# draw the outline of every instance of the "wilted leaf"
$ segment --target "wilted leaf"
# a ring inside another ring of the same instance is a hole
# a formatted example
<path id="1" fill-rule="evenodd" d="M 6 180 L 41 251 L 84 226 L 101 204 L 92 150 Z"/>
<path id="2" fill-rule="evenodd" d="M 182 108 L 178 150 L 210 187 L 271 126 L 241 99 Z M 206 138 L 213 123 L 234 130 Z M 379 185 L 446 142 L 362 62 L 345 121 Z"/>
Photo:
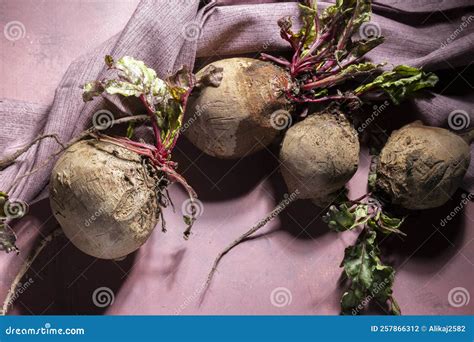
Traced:
<path id="1" fill-rule="evenodd" d="M 371 285 L 370 291 L 375 298 L 381 302 L 384 303 L 391 298 L 393 292 L 392 288 L 394 280 L 395 272 L 393 267 L 387 266 L 381 264 L 379 259 L 373 270 L 373 282 Z"/>
<path id="2" fill-rule="evenodd" d="M 425 73 L 420 69 L 403 65 L 399 65 L 392 70 L 383 73 L 370 83 L 358 87 L 355 92 L 358 96 L 369 91 L 382 91 L 388 94 L 393 103 L 398 104 L 408 96 L 421 89 L 429 87 L 434 87 L 438 81 L 438 77 L 432 73 Z"/>
<path id="3" fill-rule="evenodd" d="M 206 86 L 219 87 L 223 78 L 223 68 L 218 68 L 211 64 L 204 68 L 200 73 L 201 74 L 200 78 L 196 80 L 196 88 L 201 88 Z"/>
<path id="4" fill-rule="evenodd" d="M 0 192 L 0 223 L 2 222 L 1 220 L 6 218 L 5 207 L 6 204 L 8 200 L 8 194 L 4 193 L 5 192 Z"/>
<path id="5" fill-rule="evenodd" d="M 346 248 L 343 262 L 340 265 L 344 267 L 344 271 L 351 283 L 349 291 L 345 292 L 341 300 L 341 308 L 343 312 L 347 313 L 360 305 L 365 300 L 370 302 L 373 298 L 383 304 L 390 302 L 392 303 L 391 308 L 393 314 L 397 314 L 396 309 L 398 306 L 393 298 L 393 285 L 395 273 L 394 269 L 390 266 L 383 265 L 380 259 L 380 251 L 377 243 L 375 231 L 366 228 L 359 237 L 355 245 Z"/>
<path id="6" fill-rule="evenodd" d="M 0 219 L 0 251 L 4 251 L 7 253 L 9 253 L 13 251 L 18 252 L 18 249 L 16 245 L 16 236 L 12 229 L 5 222 Z"/>
<path id="7" fill-rule="evenodd" d="M 124 56 L 115 63 L 114 67 L 122 72 L 124 77 L 130 82 L 136 85 L 141 85 L 146 88 L 150 89 L 153 81 L 157 78 L 156 72 L 152 69 L 146 66 L 143 61 L 140 61 L 128 56 Z"/>
<path id="8" fill-rule="evenodd" d="M 390 72 L 382 72 L 383 63 L 372 63 L 364 62 L 364 56 L 384 41 L 383 37 L 378 34 L 370 36 L 360 33 L 363 39 L 356 40 L 352 38 L 371 17 L 371 0 L 336 0 L 334 5 L 328 7 L 319 15 L 317 9 L 317 1 L 307 0 L 300 4 L 302 24 L 301 28 L 295 33 L 292 29 L 293 24 L 291 17 L 286 17 L 279 20 L 280 34 L 283 39 L 289 42 L 293 50 L 293 56 L 289 59 L 262 54 L 262 58 L 273 62 L 289 70 L 292 78 L 292 86 L 287 92 L 292 100 L 299 103 L 303 102 L 331 103 L 328 101 L 336 101 L 350 111 L 360 108 L 361 102 L 358 96 L 366 95 L 365 100 L 374 99 L 385 92 L 397 105 L 408 96 L 421 89 L 434 86 L 437 80 L 436 75 L 429 73 L 424 73 L 417 69 L 404 66 L 399 66 Z M 367 77 L 362 81 L 367 83 L 359 87 L 351 85 L 342 91 L 336 87 L 349 80 L 360 81 L 356 76 L 365 76 L 369 74 L 381 74 L 377 78 L 367 81 Z M 376 94 L 365 94 L 373 90 Z M 337 96 L 330 96 L 336 92 Z"/>
<path id="9" fill-rule="evenodd" d="M 357 57 L 361 57 L 363 56 L 376 47 L 384 42 L 384 37 L 380 36 L 381 37 L 374 37 L 362 40 L 357 41 L 352 43 L 352 45 L 350 48 L 350 55 L 353 56 Z"/>
<path id="10" fill-rule="evenodd" d="M 105 62 L 106 64 L 109 68 L 113 66 L 115 62 L 114 61 L 113 57 L 110 55 L 106 55 L 105 58 Z"/>
<path id="11" fill-rule="evenodd" d="M 127 128 L 126 137 L 130 139 L 133 137 L 134 129 L 135 125 L 134 122 L 130 122 Z"/>
<path id="12" fill-rule="evenodd" d="M 346 204 L 343 204 L 338 207 L 334 205 L 331 205 L 326 214 L 322 218 L 325 223 L 327 223 L 330 229 L 336 231 L 344 231 L 353 228 L 355 221 L 355 215 L 349 211 Z"/>
<path id="13" fill-rule="evenodd" d="M 192 217 L 188 215 L 184 215 L 183 218 L 184 223 L 189 226 L 190 225 L 194 222 L 193 218 Z"/>
<path id="14" fill-rule="evenodd" d="M 102 83 L 98 81 L 87 82 L 83 87 L 83 99 L 85 102 L 93 100 L 93 98 L 102 94 L 104 90 L 104 87 Z"/>
<path id="15" fill-rule="evenodd" d="M 117 80 L 111 80 L 106 83 L 104 87 L 106 92 L 109 94 L 113 95 L 115 94 L 119 94 L 123 96 L 134 96 L 139 97 L 142 93 L 143 95 L 143 89 L 140 85 L 136 85 L 129 82 Z"/>
<path id="16" fill-rule="evenodd" d="M 87 83 L 84 87 L 83 97 L 85 101 L 90 101 L 95 96 L 101 95 L 104 91 L 111 95 L 119 94 L 117 95 L 140 97 L 147 108 L 148 113 L 154 113 L 156 122 L 160 130 L 157 139 L 161 140 L 164 147 L 170 149 L 182 123 L 182 119 L 184 112 L 182 104 L 184 95 L 188 90 L 188 87 L 192 85 L 193 77 L 185 68 L 179 70 L 177 74 L 165 81 L 157 77 L 156 72 L 152 69 L 146 66 L 144 62 L 140 61 L 128 56 L 123 57 L 116 61 L 110 56 L 105 56 L 105 63 L 110 69 L 118 71 L 118 78 L 102 81 L 96 81 Z M 126 135 L 130 138 L 133 133 L 133 126 L 130 125 Z"/>
<path id="17" fill-rule="evenodd" d="M 336 231 L 341 231 L 350 230 L 362 225 L 363 225 L 371 218 L 368 214 L 368 206 L 364 204 L 360 204 L 354 207 L 350 207 L 350 201 L 337 205 L 331 205 L 326 214 L 322 218 L 325 223 L 327 223 L 330 229 Z"/>

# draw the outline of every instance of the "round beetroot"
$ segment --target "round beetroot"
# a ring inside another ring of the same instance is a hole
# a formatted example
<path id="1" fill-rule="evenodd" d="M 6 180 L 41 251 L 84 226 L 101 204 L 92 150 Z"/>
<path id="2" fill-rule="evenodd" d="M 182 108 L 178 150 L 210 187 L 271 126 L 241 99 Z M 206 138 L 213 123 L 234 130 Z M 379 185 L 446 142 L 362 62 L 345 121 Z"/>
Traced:
<path id="1" fill-rule="evenodd" d="M 285 127 L 285 121 L 292 120 L 289 111 L 290 105 L 283 92 L 289 85 L 289 77 L 285 70 L 271 63 L 249 58 L 231 58 L 214 62 L 196 73 L 197 80 L 206 73 L 209 67 L 222 68 L 222 79 L 218 86 L 208 86 L 196 90 L 190 98 L 185 115 L 185 136 L 196 146 L 207 154 L 220 158 L 239 158 L 262 149 L 273 141 L 281 129 Z"/>
<path id="2" fill-rule="evenodd" d="M 286 132 L 280 152 L 281 170 L 284 179 L 290 193 L 298 191 L 298 199 L 310 199 L 318 206 L 323 207 L 327 205 L 337 196 L 337 192 L 347 183 L 357 170 L 359 158 L 360 147 L 358 137 L 356 132 L 344 115 L 337 113 L 324 113 L 311 116 L 293 126 Z"/>
<path id="3" fill-rule="evenodd" d="M 446 203 L 460 185 L 470 163 L 470 154 L 469 145 L 459 136 L 443 128 L 425 126 L 420 122 L 415 122 L 393 132 L 381 152 L 377 167 L 376 188 L 392 203 L 408 209 L 425 209 L 437 207 Z"/>
<path id="4" fill-rule="evenodd" d="M 157 223 L 159 210 L 155 181 L 139 155 L 115 144 L 94 140 L 87 140 L 76 143 L 67 149 L 56 164 L 52 172 L 50 183 L 50 202 L 54 215 L 60 224 L 65 234 L 75 246 L 85 253 L 98 258 L 109 259 L 121 258 L 135 251 L 147 240 Z"/>

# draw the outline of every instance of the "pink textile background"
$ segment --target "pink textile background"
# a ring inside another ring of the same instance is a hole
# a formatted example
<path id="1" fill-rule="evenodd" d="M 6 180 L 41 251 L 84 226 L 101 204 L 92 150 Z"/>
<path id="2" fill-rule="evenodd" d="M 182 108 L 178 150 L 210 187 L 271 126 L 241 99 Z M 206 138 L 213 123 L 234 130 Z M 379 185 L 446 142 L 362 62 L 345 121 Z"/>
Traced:
<path id="1" fill-rule="evenodd" d="M 230 253 L 223 262 L 205 301 L 199 306 L 199 294 L 213 259 L 220 250 L 258 219 L 265 215 L 286 191 L 277 170 L 276 147 L 238 161 L 221 161 L 203 155 L 182 138 L 175 156 L 188 180 L 197 190 L 204 205 L 203 214 L 197 223 L 191 240 L 186 242 L 180 237 L 183 225 L 178 206 L 185 197 L 178 186 L 173 186 L 172 193 L 178 209 L 174 215 L 170 209 L 166 213 L 169 230 L 166 234 L 156 231 L 148 242 L 135 254 L 120 262 L 97 260 L 84 255 L 65 240 L 58 240 L 43 253 L 28 274 L 35 281 L 16 302 L 12 313 L 22 314 L 91 313 L 124 314 L 337 314 L 342 287 L 338 285 L 341 270 L 339 266 L 344 248 L 355 239 L 353 233 L 331 234 L 319 219 L 320 210 L 307 202 L 299 201 L 280 217 L 265 228 L 265 235 L 247 242 Z M 40 2 L 25 0 L 12 2 L 0 0 L 0 25 L 19 19 L 26 27 L 26 38 L 13 42 L 0 37 L 0 97 L 36 103 L 14 117 L 19 127 L 27 121 L 44 120 L 33 114 L 43 112 L 51 105 L 55 89 L 70 62 L 122 30 L 139 1 L 60 1 Z M 472 221 L 474 207 L 471 202 L 446 228 L 439 224 L 462 200 L 459 191 L 446 206 L 410 217 L 406 227 L 408 235 L 404 242 L 397 238 L 389 239 L 382 245 L 390 262 L 398 268 L 395 294 L 405 314 L 473 314 L 473 303 L 457 308 L 448 303 L 448 292 L 455 287 L 465 287 L 470 294 L 474 294 L 473 264 L 474 260 Z M 47 200 L 33 206 L 29 215 L 15 225 L 22 255 L 0 255 L 0 293 L 2 298 L 20 264 L 40 232 L 44 235 L 55 226 Z M 223 56 L 228 51 L 248 52 L 253 39 L 266 39 L 257 31 L 243 36 L 249 38 L 232 41 L 236 28 L 229 25 L 229 36 L 223 35 L 220 45 Z M 92 303 L 92 292 L 103 285 L 113 290 L 116 301 L 109 308 L 99 308 Z M 368 159 L 365 153 L 361 158 L 361 166 L 350 187 L 353 197 L 364 193 Z M 205 30 L 198 51 L 198 66 L 206 62 L 204 51 L 212 50 L 219 43 L 207 37 Z M 271 296 L 277 288 L 286 288 L 291 295 L 291 302 L 282 307 L 272 304 Z M 33 137 L 26 133 L 9 149 L 22 145 Z M 226 15 L 224 8 L 213 13 L 210 25 L 217 23 L 220 15 Z M 417 102 L 404 105 L 398 112 L 417 110 Z M 392 37 L 383 49 L 394 49 L 396 37 Z M 383 309 L 375 305 L 370 312 L 383 314 Z M 443 13 L 443 2 L 439 2 L 440 13 Z"/>

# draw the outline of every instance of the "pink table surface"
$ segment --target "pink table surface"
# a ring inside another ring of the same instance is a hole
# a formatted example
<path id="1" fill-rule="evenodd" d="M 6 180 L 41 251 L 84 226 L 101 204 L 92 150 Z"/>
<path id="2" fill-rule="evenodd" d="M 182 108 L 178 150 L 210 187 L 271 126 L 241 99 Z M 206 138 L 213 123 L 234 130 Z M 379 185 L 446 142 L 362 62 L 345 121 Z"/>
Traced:
<path id="1" fill-rule="evenodd" d="M 285 213 L 268 225 L 258 237 L 242 244 L 225 258 L 204 301 L 199 301 L 204 282 L 213 260 L 219 251 L 269 211 L 286 191 L 278 172 L 275 146 L 240 161 L 221 161 L 204 155 L 182 138 L 175 156 L 184 175 L 197 191 L 203 204 L 203 211 L 194 228 L 194 234 L 189 241 L 183 241 L 180 204 L 186 197 L 180 190 L 174 188 L 176 213 L 168 209 L 165 214 L 169 230 L 165 235 L 158 229 L 141 249 L 121 262 L 99 260 L 84 255 L 65 239 L 61 238 L 52 243 L 36 261 L 24 280 L 31 283 L 15 302 L 11 312 L 15 314 L 322 314 L 339 314 L 339 298 L 344 290 L 339 265 L 345 248 L 355 240 L 354 233 L 337 234 L 330 232 L 320 219 L 321 211 L 309 202 L 298 201 Z M 28 0 L 12 1 L 0 0 L 0 26 L 17 19 L 25 25 L 26 37 L 13 43 L 0 36 L 0 98 L 11 98 L 48 105 L 52 101 L 55 88 L 67 66 L 75 58 L 121 30 L 132 13 L 138 1 L 42 1 Z M 462 288 L 464 296 L 474 294 L 474 233 L 473 229 L 474 206 L 470 202 L 447 226 L 441 227 L 441 220 L 462 204 L 460 190 L 444 207 L 415 214 L 408 219 L 404 229 L 408 235 L 403 241 L 397 237 L 386 239 L 382 244 L 385 260 L 396 267 L 397 275 L 394 291 L 404 314 L 474 314 L 474 299 L 459 307 L 451 305 L 448 299 L 451 289 Z M 44 200 L 30 208 L 30 214 L 14 225 L 22 255 L 0 255 L 0 292 L 4 295 L 16 270 L 39 235 L 48 233 L 57 224 L 51 214 L 48 201 Z M 92 298 L 95 289 L 106 286 L 113 292 L 113 304 L 102 308 L 94 305 Z M 365 184 L 352 184 L 351 197 L 365 193 Z M 364 152 L 358 173 L 367 174 L 368 159 Z M 368 312 L 384 314 L 384 309 L 374 303 Z"/>

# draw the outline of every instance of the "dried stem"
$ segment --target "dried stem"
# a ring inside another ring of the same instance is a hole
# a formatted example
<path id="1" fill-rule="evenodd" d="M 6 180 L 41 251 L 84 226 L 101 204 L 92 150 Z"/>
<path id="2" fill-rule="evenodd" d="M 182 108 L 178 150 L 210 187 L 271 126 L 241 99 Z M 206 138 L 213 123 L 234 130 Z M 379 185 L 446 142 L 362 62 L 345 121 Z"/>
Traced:
<path id="1" fill-rule="evenodd" d="M 0 171 L 4 170 L 6 168 L 14 163 L 22 154 L 26 152 L 34 145 L 38 142 L 46 138 L 52 138 L 56 140 L 56 142 L 64 148 L 64 146 L 61 142 L 59 138 L 56 134 L 46 134 L 39 136 L 36 138 L 31 142 L 11 155 L 2 160 L 0 160 Z"/>
<path id="2" fill-rule="evenodd" d="M 23 277 L 30 268 L 38 256 L 47 245 L 55 238 L 63 234 L 61 228 L 58 228 L 52 232 L 40 241 L 40 243 L 29 257 L 24 263 L 17 274 L 12 283 L 3 304 L 2 312 L 0 313 L 2 316 L 6 315 L 15 295 L 18 285 Z"/>
<path id="3" fill-rule="evenodd" d="M 280 202 L 266 217 L 261 220 L 254 226 L 249 230 L 235 240 L 228 246 L 222 251 L 219 254 L 214 261 L 213 266 L 208 276 L 201 298 L 201 303 L 205 295 L 219 264 L 221 260 L 228 252 L 248 238 L 248 237 L 256 232 L 263 227 L 277 216 L 283 211 L 284 211 L 287 207 L 292 201 L 286 198 Z"/>
<path id="4" fill-rule="evenodd" d="M 11 190 L 16 184 L 17 185 L 20 180 L 31 175 L 35 173 L 44 167 L 49 164 L 52 159 L 77 142 L 90 135 L 95 133 L 100 130 L 95 127 L 91 127 L 72 139 L 65 145 L 61 144 L 62 148 L 58 151 L 49 156 L 43 163 L 29 172 L 17 178 L 14 183 L 10 187 Z M 150 118 L 146 115 L 138 115 L 136 116 L 131 116 L 125 117 L 115 120 L 114 120 L 113 124 L 121 124 L 131 122 L 148 120 Z M 4 161 L 0 161 L 0 164 Z"/>

